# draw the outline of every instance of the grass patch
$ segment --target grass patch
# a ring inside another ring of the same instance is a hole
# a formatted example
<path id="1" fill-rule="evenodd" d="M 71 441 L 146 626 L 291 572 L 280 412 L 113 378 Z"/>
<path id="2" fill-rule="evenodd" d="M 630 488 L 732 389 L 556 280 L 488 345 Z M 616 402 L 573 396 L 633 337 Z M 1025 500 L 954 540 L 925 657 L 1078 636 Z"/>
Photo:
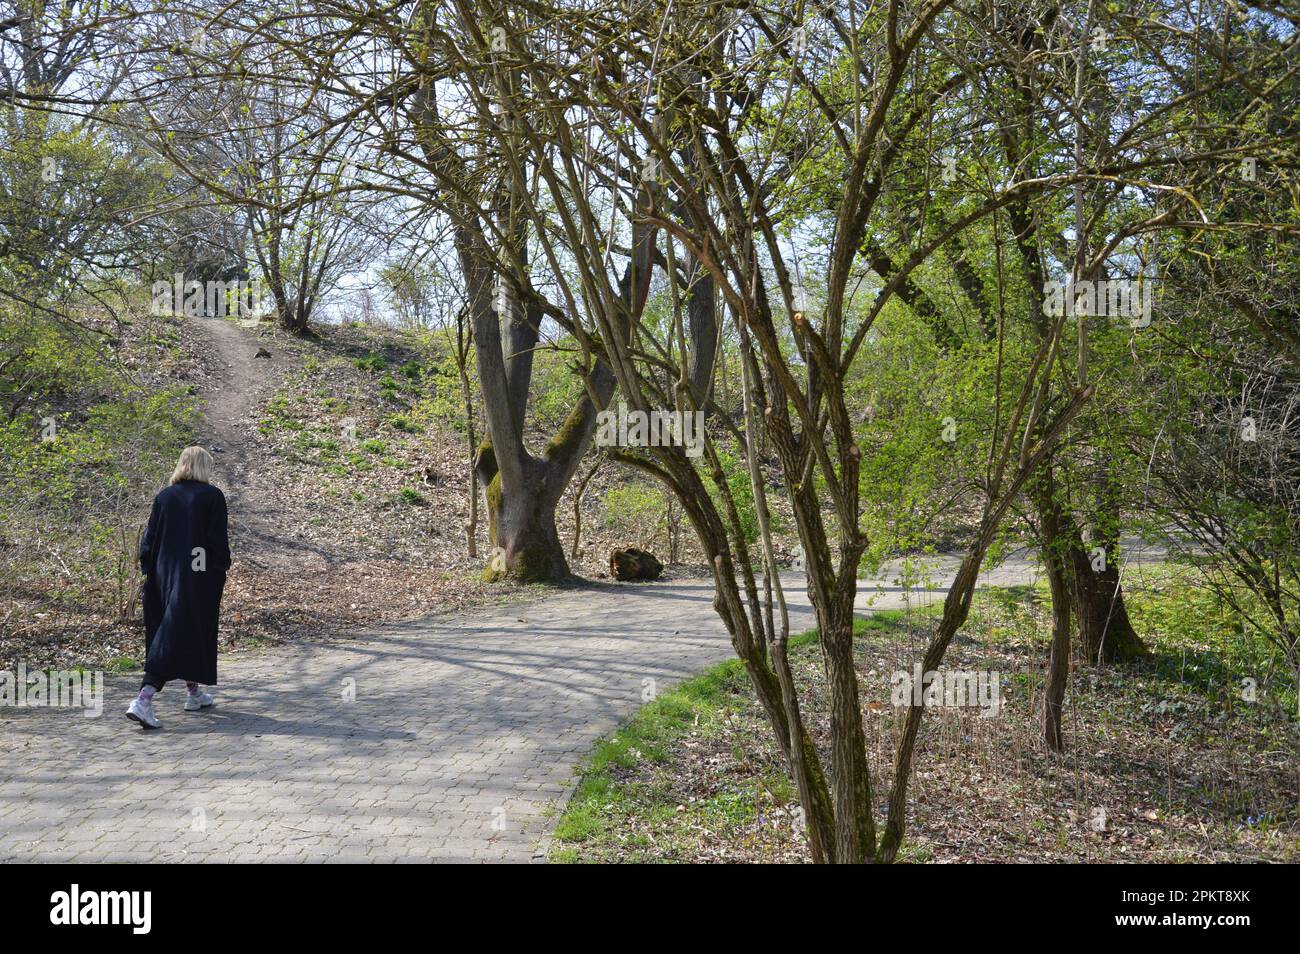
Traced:
<path id="1" fill-rule="evenodd" d="M 1261 662 L 1231 654 L 1208 612 L 1190 625 L 1176 614 L 1175 600 L 1187 607 L 1203 597 L 1184 585 L 1130 591 L 1130 611 L 1141 620 L 1153 657 L 1123 666 L 1078 666 L 1069 686 L 1069 750 L 1064 760 L 1041 745 L 1041 704 L 1050 618 L 1045 592 L 1021 588 L 981 590 L 967 624 L 952 642 L 941 668 L 1000 672 L 1003 707 L 996 720 L 966 708 L 940 709 L 928 715 L 918 766 L 928 783 L 914 786 L 908 834 L 900 859 L 907 862 L 1185 861 L 1293 860 L 1300 849 L 1300 818 L 1294 809 L 1294 764 L 1297 740 L 1294 717 L 1278 706 L 1283 687 L 1260 680 L 1258 702 L 1241 699 L 1238 680 Z M 640 708 L 623 727 L 598 743 L 580 768 L 577 788 L 557 823 L 549 857 L 555 863 L 664 862 L 804 862 L 808 856 L 798 820 L 798 799 L 769 726 L 738 659 L 711 668 Z M 885 784 L 904 715 L 891 701 L 891 672 L 909 670 L 934 632 L 942 602 L 881 612 L 856 621 L 855 652 L 874 781 Z M 828 745 L 829 694 L 814 632 L 792 639 L 791 662 L 805 720 L 819 749 Z M 1089 826 L 1099 806 L 1111 820 L 1101 831 Z"/>
<path id="2" fill-rule="evenodd" d="M 755 704 L 743 662 L 734 658 L 710 668 L 642 706 L 623 727 L 597 743 L 588 759 L 580 766 L 578 786 L 557 823 L 549 860 L 561 863 L 596 860 L 620 851 L 646 852 L 642 861 L 672 859 L 672 847 L 629 828 L 627 821 L 635 819 L 684 833 L 697 827 L 734 832 L 751 823 L 762 810 L 762 803 L 797 804 L 797 794 L 785 773 L 764 768 L 738 786 L 721 786 L 710 796 L 681 805 L 669 786 L 645 778 L 647 766 L 666 765 L 675 749 L 693 737 L 717 737 L 731 720 Z M 867 642 L 902 625 L 902 611 L 883 611 L 855 621 L 856 637 Z M 818 632 L 811 630 L 790 638 L 790 651 L 797 652 L 818 642 Z M 742 761 L 744 752 L 732 753 Z"/>
<path id="3" fill-rule="evenodd" d="M 288 395 L 283 392 L 277 392 L 266 405 L 265 415 L 259 422 L 259 430 L 265 434 L 272 434 L 278 431 L 302 431 L 307 427 L 296 415 L 292 404 Z"/>

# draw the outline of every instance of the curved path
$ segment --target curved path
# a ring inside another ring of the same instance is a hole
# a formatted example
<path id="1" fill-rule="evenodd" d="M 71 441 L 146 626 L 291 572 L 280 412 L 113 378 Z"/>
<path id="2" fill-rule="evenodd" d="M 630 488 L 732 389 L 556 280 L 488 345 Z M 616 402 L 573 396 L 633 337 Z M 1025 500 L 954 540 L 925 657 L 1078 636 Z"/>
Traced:
<path id="1" fill-rule="evenodd" d="M 468 616 L 396 625 L 344 641 L 298 644 L 222 658 L 217 708 L 197 715 L 182 712 L 183 691 L 169 686 L 154 703 L 165 727 L 147 734 L 121 716 L 139 682 L 110 677 L 102 717 L 86 718 L 80 710 L 4 709 L 0 729 L 0 861 L 354 860 L 389 861 L 530 860 L 546 831 L 549 808 L 566 793 L 577 761 L 642 702 L 644 691 L 667 686 L 730 654 L 730 646 L 711 606 L 711 584 L 694 582 L 576 589 L 530 604 L 491 608 Z"/>
<path id="2" fill-rule="evenodd" d="M 81 710 L 0 709 L 0 861 L 329 861 L 526 861 L 542 853 L 553 809 L 569 791 L 575 767 L 597 738 L 608 733 L 655 692 L 731 655 L 730 644 L 712 606 L 712 583 L 692 580 L 638 585 L 598 585 L 559 592 L 536 602 L 388 626 L 344 641 L 307 642 L 223 657 L 217 708 L 197 715 L 182 712 L 183 693 L 173 685 L 157 698 L 163 730 L 145 733 L 121 716 L 138 685 L 134 678 L 110 677 L 102 717 L 86 718 Z M 793 631 L 810 627 L 812 615 L 799 589 L 790 592 Z M 874 606 L 900 606 L 905 594 L 886 580 Z M 1022 580 L 1031 567 L 1023 560 L 1005 573 Z"/>
<path id="3" fill-rule="evenodd" d="M 485 860 L 527 861 L 543 852 L 553 809 L 568 793 L 578 762 L 651 694 L 733 654 L 713 607 L 711 583 L 702 580 L 636 585 L 598 585 L 562 591 L 539 601 L 389 626 L 334 641 L 310 641 L 222 657 L 216 709 L 195 715 L 182 712 L 183 693 L 174 685 L 157 698 L 164 730 L 145 733 L 122 716 L 139 677 L 110 677 L 101 716 L 87 719 L 81 710 L 0 707 L 0 861 L 440 861 Z M 232 513 L 263 512 L 273 504 L 271 489 L 260 486 L 244 440 L 250 412 L 294 361 L 290 353 L 256 360 L 254 338 L 231 323 L 212 321 L 199 328 L 215 359 L 205 435 L 218 452 L 218 468 L 244 496 L 232 499 Z M 261 561 L 295 565 L 301 558 L 290 541 L 274 536 L 275 520 L 244 524 L 234 520 L 231 529 Z M 900 606 L 907 597 L 888 568 L 882 580 L 863 584 L 861 608 Z M 994 571 L 987 582 L 1025 582 L 1034 568 L 1022 558 Z M 806 600 L 791 580 L 792 631 L 812 626 Z M 941 557 L 929 585 L 946 587 L 957 561 Z M 940 597 L 934 589 L 911 597 L 924 603 Z"/>

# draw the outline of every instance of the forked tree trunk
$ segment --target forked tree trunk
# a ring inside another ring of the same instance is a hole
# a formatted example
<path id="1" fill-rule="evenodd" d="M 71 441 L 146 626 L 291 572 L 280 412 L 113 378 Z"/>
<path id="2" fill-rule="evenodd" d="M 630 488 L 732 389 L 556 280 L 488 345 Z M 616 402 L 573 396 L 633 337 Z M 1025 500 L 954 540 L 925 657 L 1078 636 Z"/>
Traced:
<path id="1" fill-rule="evenodd" d="M 601 357 L 584 349 L 584 357 L 595 361 L 585 382 L 586 391 L 540 456 L 532 456 L 524 439 L 533 361 L 547 307 L 530 282 L 530 228 L 536 224 L 530 192 L 538 184 L 503 160 L 501 187 L 487 210 L 460 194 L 450 204 L 454 226 L 452 237 L 464 282 L 490 456 L 480 451 L 476 465 L 485 491 L 494 554 L 486 576 L 509 576 L 526 581 L 564 581 L 571 576 L 556 527 L 555 514 L 558 501 L 595 434 L 596 417 L 614 395 L 617 377 Z M 602 302 L 609 331 L 626 336 L 640 317 L 650 293 L 657 228 L 633 224 L 629 259 L 614 300 Z M 422 83 L 412 100 L 412 113 L 422 149 L 434 171 L 465 182 L 465 159 L 444 136 L 434 83 Z M 508 106 L 522 84 L 522 73 L 494 78 L 491 94 L 499 100 L 500 115 L 509 117 L 502 141 L 505 151 L 518 156 L 526 152 L 530 136 L 521 112 Z M 650 183 L 643 183 L 643 200 L 649 202 Z"/>
<path id="2" fill-rule="evenodd" d="M 509 576 L 522 582 L 560 582 L 571 575 L 556 525 L 557 496 L 549 486 L 551 471 L 544 462 L 529 458 L 525 461 L 524 492 L 508 495 L 501 493 L 501 481 L 490 445 L 484 445 L 478 456 L 476 470 L 486 490 L 489 537 L 493 555 L 484 572 L 484 579 L 490 582 Z"/>

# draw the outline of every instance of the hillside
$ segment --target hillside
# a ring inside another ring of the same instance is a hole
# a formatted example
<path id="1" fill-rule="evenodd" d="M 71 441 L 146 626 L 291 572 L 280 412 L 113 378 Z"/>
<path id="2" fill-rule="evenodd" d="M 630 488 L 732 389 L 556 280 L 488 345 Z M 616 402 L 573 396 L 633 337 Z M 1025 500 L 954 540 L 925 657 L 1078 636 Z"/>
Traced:
<path id="1" fill-rule="evenodd" d="M 481 487 L 473 557 L 468 550 L 470 451 L 454 364 L 448 349 L 431 335 L 382 327 L 320 325 L 308 336 L 291 336 L 270 325 L 250 328 L 225 320 L 150 315 L 140 311 L 119 325 L 101 320 L 103 335 L 84 343 L 81 376 L 59 378 L 61 401 L 48 410 L 60 422 L 54 439 L 31 447 L 6 476 L 32 491 L 7 509 L 0 563 L 0 665 L 137 665 L 142 637 L 133 555 L 153 492 L 164 485 L 180 446 L 196 441 L 213 451 L 220 485 L 229 496 L 234 555 L 221 615 L 224 650 L 300 637 L 345 633 L 373 623 L 413 618 L 519 596 L 517 585 L 481 582 L 490 551 Z M 676 575 L 694 574 L 692 535 L 658 489 L 605 463 L 588 482 L 582 500 L 582 540 L 572 570 L 590 579 L 605 577 L 610 548 L 630 544 L 652 548 Z M 571 550 L 575 523 L 574 494 L 597 459 L 592 450 L 559 508 L 560 537 Z M 565 382 L 558 383 L 530 441 L 540 447 L 566 407 Z M 38 489 L 59 474 L 68 495 L 55 502 Z M 82 382 L 81 392 L 65 391 L 71 379 Z"/>

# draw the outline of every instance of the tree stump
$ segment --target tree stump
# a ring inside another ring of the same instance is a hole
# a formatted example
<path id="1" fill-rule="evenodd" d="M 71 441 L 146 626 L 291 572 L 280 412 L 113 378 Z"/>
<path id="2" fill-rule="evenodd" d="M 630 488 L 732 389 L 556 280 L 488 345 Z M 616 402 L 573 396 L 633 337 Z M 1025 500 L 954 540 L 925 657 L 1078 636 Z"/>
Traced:
<path id="1" fill-rule="evenodd" d="M 610 555 L 610 573 L 617 581 L 655 580 L 662 574 L 663 565 L 655 556 L 648 552 L 637 548 L 614 549 Z"/>

